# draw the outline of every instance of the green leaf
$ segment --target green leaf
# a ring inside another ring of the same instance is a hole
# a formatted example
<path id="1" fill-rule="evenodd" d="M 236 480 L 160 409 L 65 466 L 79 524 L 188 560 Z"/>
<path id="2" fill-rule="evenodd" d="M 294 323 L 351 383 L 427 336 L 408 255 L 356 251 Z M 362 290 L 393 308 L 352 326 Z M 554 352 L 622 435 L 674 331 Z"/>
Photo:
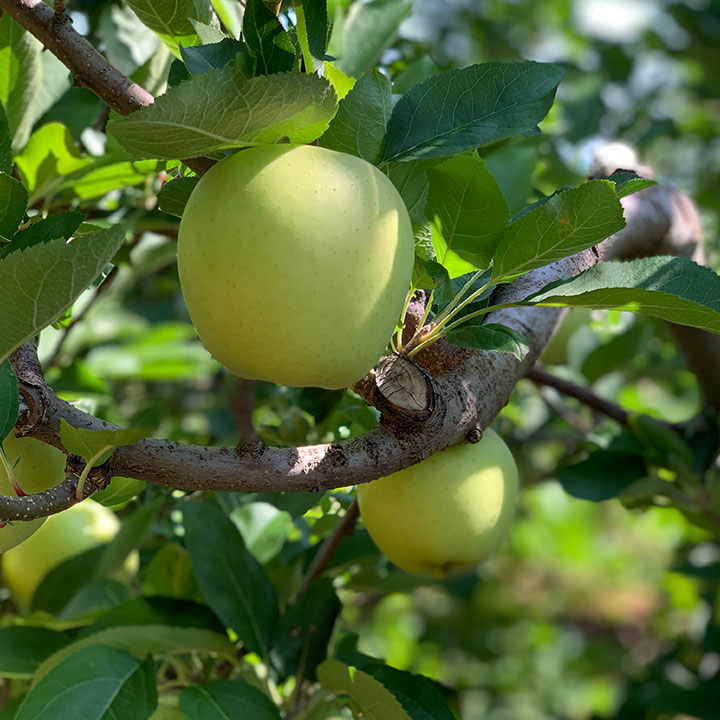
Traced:
<path id="1" fill-rule="evenodd" d="M 192 720 L 233 720 L 243 718 L 250 720 L 280 720 L 280 712 L 274 703 L 263 693 L 242 680 L 221 680 L 201 685 L 192 685 L 183 690 L 180 696 L 180 709 Z"/>
<path id="2" fill-rule="evenodd" d="M 42 661 L 71 642 L 72 636 L 40 627 L 23 626 L 0 628 L 0 677 L 7 678 L 31 678 Z"/>
<path id="3" fill-rule="evenodd" d="M 11 148 L 12 138 L 8 124 L 8 120 L 3 106 L 0 103 L 0 172 L 10 175 L 12 170 L 12 146 Z"/>
<path id="4" fill-rule="evenodd" d="M 160 496 L 152 501 L 141 505 L 129 515 L 124 516 L 120 530 L 110 542 L 105 545 L 97 564 L 89 574 L 95 579 L 100 579 L 119 573 L 131 552 L 141 546 L 164 501 Z"/>
<path id="5" fill-rule="evenodd" d="M 229 38 L 223 38 L 220 42 L 186 48 L 182 47 L 180 49 L 182 59 L 187 69 L 192 76 L 204 73 L 213 68 L 219 69 L 224 67 L 240 54 L 238 61 L 238 68 L 248 77 L 253 75 L 254 62 L 248 52 L 248 48 L 243 42 Z"/>
<path id="6" fill-rule="evenodd" d="M 625 222 L 621 205 L 615 194 L 614 185 L 607 180 L 592 180 L 576 188 L 560 191 L 509 225 L 495 252 L 493 260 L 493 276 L 498 281 L 505 281 L 591 247 L 624 227 Z"/>
<path id="7" fill-rule="evenodd" d="M 557 479 L 569 495 L 577 498 L 594 502 L 601 502 L 615 497 L 637 480 L 647 475 L 645 465 L 640 455 L 612 451 L 604 449 L 590 455 L 586 460 L 559 468 L 556 472 Z"/>
<path id="8" fill-rule="evenodd" d="M 253 502 L 244 504 L 232 511 L 230 517 L 242 535 L 248 550 L 255 556 L 259 563 L 265 564 L 278 554 L 285 542 L 292 526 L 292 519 L 289 513 L 281 511 L 272 504 L 261 502 Z"/>
<path id="9" fill-rule="evenodd" d="M 278 616 L 278 601 L 274 587 L 258 562 L 247 550 L 239 532 L 217 503 L 207 502 L 188 502 L 183 505 L 183 511 L 187 542 L 192 558 L 194 573 L 207 603 L 227 626 L 233 629 L 248 649 L 255 652 L 267 661 L 272 635 Z"/>
<path id="10" fill-rule="evenodd" d="M 97 502 L 107 507 L 114 507 L 123 505 L 134 498 L 145 489 L 146 483 L 140 480 L 119 476 L 114 476 L 111 480 L 110 484 L 104 489 L 93 494 L 92 498 L 94 502 Z"/>
<path id="11" fill-rule="evenodd" d="M 206 45 L 220 42 L 227 36 L 221 28 L 207 24 L 194 19 L 189 19 L 201 43 Z"/>
<path id="12" fill-rule="evenodd" d="M 77 720 L 80 707 L 84 720 L 146 720 L 157 706 L 157 690 L 155 676 L 155 666 L 151 657 L 142 662 L 128 652 L 98 645 L 82 649 L 66 658 L 31 688 L 16 716 L 16 720 Z"/>
<path id="13" fill-rule="evenodd" d="M 124 242 L 125 230 L 120 225 L 108 229 L 76 236 L 70 243 L 62 237 L 47 243 L 10 253 L 0 261 L 0 306 L 4 309 L 0 316 L 0 363 L 18 346 L 58 318 L 99 274 Z"/>
<path id="14" fill-rule="evenodd" d="M 26 31 L 6 13 L 0 20 L 0 101 L 4 107 L 10 134 L 13 138 L 12 146 L 16 151 L 23 147 L 29 138 L 31 129 L 36 117 L 36 108 L 41 80 L 42 69 L 41 60 L 42 44 Z"/>
<path id="15" fill-rule="evenodd" d="M 306 22 L 309 48 L 312 55 L 316 58 L 321 60 L 326 59 L 332 60 L 333 58 L 326 56 L 326 50 L 329 37 L 329 31 L 327 13 L 327 0 L 302 0 L 302 5 L 304 12 Z"/>
<path id="16" fill-rule="evenodd" d="M 105 453 L 109 447 L 113 449 L 120 446 L 133 444 L 149 436 L 153 431 L 145 428 L 136 428 L 109 430 L 91 430 L 71 426 L 65 420 L 61 418 L 60 435 L 64 447 L 71 453 L 90 460 Z"/>
<path id="17" fill-rule="evenodd" d="M 392 692 L 412 720 L 456 720 L 445 699 L 435 685 L 427 677 L 399 670 L 389 666 L 377 663 L 365 666 L 363 670 L 380 682 Z"/>
<path id="18" fill-rule="evenodd" d="M 122 162 L 106 165 L 94 165 L 81 169 L 70 177 L 66 176 L 60 186 L 60 191 L 68 191 L 80 199 L 85 200 L 103 195 L 113 190 L 127 188 L 143 182 L 150 176 L 156 174 L 165 168 L 165 163 L 151 160 L 144 161 Z"/>
<path id="19" fill-rule="evenodd" d="M 243 20 L 243 36 L 250 50 L 257 57 L 257 72 L 264 75 L 291 71 L 295 65 L 295 49 L 289 36 L 276 16 L 267 6 L 263 0 L 247 0 Z"/>
<path id="20" fill-rule="evenodd" d="M 469 321 L 448 332 L 447 339 L 451 344 L 474 349 L 510 353 L 521 362 L 530 349 L 529 341 L 524 335 L 503 325 L 490 323 L 486 324 L 475 323 Z"/>
<path id="21" fill-rule="evenodd" d="M 29 225 L 15 235 L 9 245 L 0 248 L 0 258 L 9 253 L 21 250 L 59 238 L 69 239 L 86 218 L 86 214 L 76 211 L 66 211 L 51 215 Z"/>
<path id="22" fill-rule="evenodd" d="M 17 421 L 19 408 L 19 396 L 18 381 L 9 359 L 7 359 L 0 364 L 0 443 L 6 438 L 13 429 Z"/>
<path id="23" fill-rule="evenodd" d="M 429 190 L 425 213 L 431 223 L 433 244 L 439 263 L 448 268 L 451 278 L 474 269 L 484 269 L 488 267 L 509 219 L 508 205 L 498 184 L 481 159 L 469 156 L 458 156 L 428 170 Z"/>
<path id="24" fill-rule="evenodd" d="M 199 177 L 189 177 L 187 178 L 178 178 L 164 185 L 158 193 L 157 198 L 159 208 L 164 212 L 181 218 L 186 205 L 192 192 L 199 181 Z"/>
<path id="25" fill-rule="evenodd" d="M 393 40 L 401 23 L 412 9 L 412 0 L 373 0 L 363 3 L 353 3 L 348 13 L 344 29 L 344 50 L 341 57 L 337 62 L 337 66 L 347 75 L 358 78 L 375 65 L 383 51 Z"/>
<path id="26" fill-rule="evenodd" d="M 655 180 L 640 177 L 631 171 L 619 170 L 610 175 L 607 179 L 615 183 L 617 197 L 621 198 L 657 184 Z"/>
<path id="27" fill-rule="evenodd" d="M 225 635 L 199 628 L 147 624 L 137 625 L 124 624 L 89 634 L 63 647 L 40 664 L 35 675 L 36 681 L 47 675 L 66 660 L 85 648 L 96 646 L 104 646 L 131 653 L 140 658 L 149 654 L 164 655 L 180 655 L 193 652 L 205 654 L 215 654 L 232 659 L 235 650 L 234 646 Z"/>
<path id="28" fill-rule="evenodd" d="M 186 47 L 196 43 L 196 31 L 191 21 L 192 19 L 205 23 L 210 23 L 212 19 L 212 9 L 209 0 L 125 0 L 145 26 L 159 35 L 172 49 L 176 49 L 181 44 Z"/>
<path id="29" fill-rule="evenodd" d="M 407 207 L 411 220 L 415 224 L 426 223 L 425 210 L 429 188 L 428 170 L 439 161 L 431 159 L 396 163 L 389 163 L 385 168 L 386 172 L 400 194 Z"/>
<path id="30" fill-rule="evenodd" d="M 649 463 L 687 472 L 693 468 L 693 452 L 689 445 L 678 434 L 675 430 L 663 423 L 648 416 L 631 414 L 628 418 L 628 426 L 635 437 L 643 447 L 645 456 Z"/>
<path id="31" fill-rule="evenodd" d="M 153 556 L 148 567 L 144 570 L 143 593 L 147 596 L 163 596 L 167 598 L 192 598 L 198 589 L 193 575 L 190 552 L 177 543 L 169 543 L 162 546 Z"/>
<path id="32" fill-rule="evenodd" d="M 307 144 L 321 135 L 338 108 L 335 92 L 326 81 L 314 75 L 280 74 L 247 79 L 237 71 L 235 62 L 220 70 L 211 70 L 171 88 L 151 105 L 123 118 L 113 120 L 107 127 L 127 150 L 141 157 L 175 158 L 202 155 L 219 150 L 275 142 L 285 138 L 296 144 Z"/>
<path id="33" fill-rule="evenodd" d="M 92 164 L 92 159 L 82 157 L 74 144 L 69 130 L 61 123 L 49 123 L 36 130 L 21 153 L 16 156 L 15 161 L 30 195 L 30 202 L 34 203 L 39 198 L 49 199 L 59 186 L 65 176 Z"/>
<path id="34" fill-rule="evenodd" d="M 316 667 L 327 658 L 328 645 L 341 607 L 331 580 L 322 578 L 312 582 L 300 601 L 290 604 L 279 622 L 271 656 L 274 664 L 279 668 L 284 677 L 298 675 L 312 681 L 316 680 Z"/>
<path id="35" fill-rule="evenodd" d="M 218 17 L 224 26 L 230 33 L 233 38 L 239 39 L 242 29 L 242 19 L 243 7 L 235 0 L 211 0 L 211 3 Z"/>
<path id="36" fill-rule="evenodd" d="M 0 251 L 4 246 L 1 241 L 11 239 L 23 219 L 27 208 L 28 196 L 27 192 L 21 183 L 11 176 L 1 172 L 0 177 Z"/>
<path id="37" fill-rule="evenodd" d="M 393 103 L 391 80 L 375 69 L 357 81 L 353 88 L 339 104 L 338 111 L 320 141 L 321 146 L 360 157 L 373 164 L 377 164 L 380 158 L 387 125 L 392 111 Z"/>
<path id="38" fill-rule="evenodd" d="M 365 672 L 348 666 L 335 659 L 328 659 L 317 668 L 317 676 L 323 687 L 330 692 L 346 694 L 350 696 L 354 706 L 370 720 L 413 720 L 409 714 L 405 711 L 396 697 L 380 682 Z"/>
<path id="39" fill-rule="evenodd" d="M 558 307 L 581 307 L 618 309 L 656 317 L 676 323 L 700 328 L 720 334 L 720 279 L 716 273 L 685 258 L 671 257 L 652 257 L 625 262 L 599 263 L 573 278 L 552 283 L 525 300 L 522 304 Z"/>
<path id="40" fill-rule="evenodd" d="M 424 81 L 405 94 L 395 107 L 389 125 L 382 161 L 404 161 L 453 154 L 514 135 L 533 131 L 550 109 L 563 72 L 555 65 L 530 62 L 516 63 L 487 63 L 449 71 Z"/>
<path id="41" fill-rule="evenodd" d="M 485 167 L 496 179 L 508 203 L 511 217 L 515 215 L 525 207 L 532 192 L 532 179 L 537 161 L 537 153 L 533 147 L 525 147 L 521 145 L 511 145 L 501 148 L 485 157 Z"/>

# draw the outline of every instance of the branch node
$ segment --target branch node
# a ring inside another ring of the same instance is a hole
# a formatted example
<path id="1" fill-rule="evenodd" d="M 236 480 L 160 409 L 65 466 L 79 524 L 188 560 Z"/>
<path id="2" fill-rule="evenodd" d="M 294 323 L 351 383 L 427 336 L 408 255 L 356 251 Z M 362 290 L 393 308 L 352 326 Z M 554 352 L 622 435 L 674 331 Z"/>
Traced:
<path id="1" fill-rule="evenodd" d="M 474 444 L 479 443 L 483 436 L 483 430 L 480 426 L 476 426 L 471 428 L 467 434 L 466 438 L 469 443 Z"/>

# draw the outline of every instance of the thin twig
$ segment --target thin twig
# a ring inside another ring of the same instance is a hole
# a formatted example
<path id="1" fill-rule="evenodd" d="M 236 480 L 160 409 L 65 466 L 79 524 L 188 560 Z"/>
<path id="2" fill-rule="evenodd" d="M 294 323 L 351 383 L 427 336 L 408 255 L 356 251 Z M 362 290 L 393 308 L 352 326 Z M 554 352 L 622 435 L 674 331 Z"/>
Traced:
<path id="1" fill-rule="evenodd" d="M 331 533 L 324 541 L 311 562 L 295 599 L 295 603 L 303 596 L 312 581 L 320 575 L 328 565 L 344 536 L 353 530 L 359 515 L 359 505 L 355 499 Z"/>
<path id="2" fill-rule="evenodd" d="M 574 398 L 622 424 L 628 427 L 628 413 L 615 403 L 601 398 L 590 390 L 568 380 L 558 377 L 535 365 L 528 372 L 526 377 L 537 384 L 552 387 L 564 394 Z"/>

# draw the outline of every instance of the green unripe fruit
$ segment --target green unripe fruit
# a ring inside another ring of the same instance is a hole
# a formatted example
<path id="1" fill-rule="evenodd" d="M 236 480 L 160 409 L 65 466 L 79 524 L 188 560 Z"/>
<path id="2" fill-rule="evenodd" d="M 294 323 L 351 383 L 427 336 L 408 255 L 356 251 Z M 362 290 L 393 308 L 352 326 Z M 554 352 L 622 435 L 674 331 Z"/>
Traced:
<path id="1" fill-rule="evenodd" d="M 17 603 L 24 607 L 29 606 L 37 587 L 48 572 L 69 558 L 113 539 L 119 530 L 120 522 L 113 512 L 100 504 L 87 500 L 49 518 L 33 535 L 24 542 L 3 555 L 3 573 L 5 581 Z M 131 562 L 137 562 L 136 556 Z"/>
<path id="2" fill-rule="evenodd" d="M 180 281 L 192 321 L 203 343 L 221 364 L 240 377 L 296 386 L 347 387 L 365 375 L 384 352 L 401 312 L 412 274 L 414 251 L 412 227 L 407 210 L 398 192 L 384 173 L 360 158 L 318 147 L 282 145 L 257 146 L 237 153 L 216 164 L 201 179 L 186 205 L 179 231 L 178 258 Z"/>
<path id="3" fill-rule="evenodd" d="M 30 438 L 16 438 L 11 434 L 2 442 L 17 483 L 26 494 L 40 492 L 56 486 L 65 478 L 66 455 L 59 450 L 43 442 Z M 0 554 L 28 539 L 43 524 L 44 518 L 30 521 L 12 521 L 0 528 Z M 0 495 L 16 496 L 4 465 L 0 462 Z"/>
<path id="4" fill-rule="evenodd" d="M 358 486 L 358 498 L 361 515 L 373 540 L 394 564 L 408 572 L 443 577 L 470 570 L 494 552 L 506 536 L 513 517 L 518 487 L 518 473 L 513 457 L 503 440 L 492 429 L 486 429 L 479 443 L 455 446 L 435 454 L 419 463 L 380 479 Z"/>

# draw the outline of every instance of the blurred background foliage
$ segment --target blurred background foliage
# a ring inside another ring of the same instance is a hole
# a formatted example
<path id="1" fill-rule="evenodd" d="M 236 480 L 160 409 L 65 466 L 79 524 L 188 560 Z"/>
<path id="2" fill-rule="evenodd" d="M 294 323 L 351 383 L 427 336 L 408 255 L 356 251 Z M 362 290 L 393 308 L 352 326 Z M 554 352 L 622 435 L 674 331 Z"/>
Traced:
<path id="1" fill-rule="evenodd" d="M 673 508 L 628 499 L 594 503 L 568 496 L 556 478 L 558 467 L 586 458 L 591 448 L 606 448 L 621 429 L 568 398 L 523 380 L 495 424 L 516 455 L 525 485 L 516 525 L 504 550 L 472 576 L 441 583 L 401 574 L 378 555 L 361 526 L 342 544 L 327 572 L 340 590 L 343 607 L 334 642 L 350 657 L 357 651 L 433 678 L 445 686 L 459 718 L 481 720 L 720 718 L 720 547 L 715 536 Z M 578 183 L 586 174 L 597 146 L 618 138 L 635 145 L 663 182 L 674 183 L 694 197 L 702 215 L 710 266 L 717 267 L 720 183 L 720 2 L 716 0 L 547 0 L 417 0 L 403 4 L 406 17 L 381 54 L 380 64 L 402 91 L 440 70 L 478 62 L 529 59 L 556 62 L 567 71 L 556 104 L 538 136 L 489 148 L 485 154 L 519 207 L 561 186 Z M 175 265 L 176 219 L 158 211 L 155 198 L 165 176 L 146 163 L 130 163 L 102 132 L 106 111 L 91 92 L 74 86 L 50 56 L 43 59 L 58 79 L 21 157 L 36 176 L 36 209 L 77 207 L 96 225 L 122 217 L 133 227 L 134 239 L 111 282 L 88 291 L 65 320 L 41 335 L 41 354 L 51 384 L 66 399 L 118 424 L 155 427 L 158 436 L 196 443 L 233 446 L 239 441 L 238 418 L 251 394 L 253 426 L 263 441 L 276 446 L 323 442 L 358 435 L 376 424 L 376 413 L 350 392 L 293 389 L 259 383 L 249 387 L 223 371 L 199 344 L 184 308 Z M 544 359 L 557 372 L 632 410 L 674 422 L 686 422 L 702 411 L 698 386 L 662 323 L 615 313 L 575 311 Z M 325 496 L 222 496 L 250 548 L 280 588 L 298 581 L 316 544 L 332 530 L 353 494 L 351 488 Z M 172 56 L 123 4 L 104 0 L 70 0 L 74 23 L 112 62 L 156 93 L 162 91 Z M 143 548 L 132 592 L 167 594 L 166 569 L 187 567 L 171 496 L 150 486 L 117 512 L 123 517 L 161 494 L 166 501 Z M 354 16 L 349 2 L 336 0 L 332 51 L 340 55 Z M 179 598 L 198 596 L 190 577 L 173 588 Z M 52 154 L 41 135 L 54 132 Z"/>

